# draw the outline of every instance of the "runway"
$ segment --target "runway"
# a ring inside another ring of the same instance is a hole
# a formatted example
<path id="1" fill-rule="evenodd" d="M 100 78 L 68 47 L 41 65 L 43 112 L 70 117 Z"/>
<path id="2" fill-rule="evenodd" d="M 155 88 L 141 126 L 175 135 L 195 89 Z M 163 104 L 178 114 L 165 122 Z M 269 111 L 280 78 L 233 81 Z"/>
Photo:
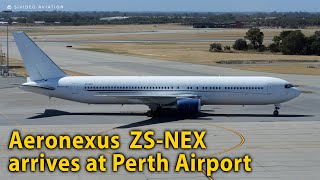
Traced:
<path id="1" fill-rule="evenodd" d="M 109 134 L 116 133 L 121 135 L 123 147 L 119 150 L 129 156 L 137 157 L 161 151 L 171 159 L 175 159 L 177 154 L 182 152 L 157 148 L 150 151 L 129 151 L 127 147 L 129 138 L 128 131 L 134 129 L 151 129 L 161 134 L 164 130 L 193 129 L 207 131 L 206 142 L 209 146 L 207 150 L 196 150 L 197 154 L 220 157 L 238 157 L 248 153 L 253 159 L 253 172 L 227 173 L 220 172 L 213 174 L 213 179 L 315 179 L 319 177 L 320 158 L 319 154 L 320 146 L 320 111 L 319 76 L 291 75 L 254 72 L 200 65 L 144 58 L 77 50 L 66 48 L 67 43 L 41 42 L 39 45 L 61 68 L 92 75 L 219 75 L 223 76 L 236 75 L 247 75 L 272 76 L 285 79 L 298 86 L 303 92 L 298 98 L 283 105 L 280 111 L 281 117 L 272 117 L 273 106 L 204 106 L 201 114 L 196 117 L 186 117 L 167 115 L 151 119 L 145 116 L 147 106 L 109 105 L 87 105 L 61 100 L 24 92 L 18 88 L 19 83 L 25 82 L 24 78 L 0 79 L 0 137 L 1 167 L 7 167 L 8 157 L 17 156 L 37 156 L 40 151 L 30 151 L 20 150 L 8 151 L 7 146 L 10 133 L 14 128 L 20 130 L 25 134 L 96 134 L 101 132 Z M 57 179 L 84 179 L 88 178 L 97 179 L 127 179 L 129 174 L 131 179 L 209 179 L 202 173 L 188 173 L 184 172 L 154 173 L 147 172 L 130 174 L 123 170 L 119 173 L 87 173 L 82 171 L 75 176 L 58 172 L 41 174 L 40 173 L 12 174 L 2 168 L 0 178 L 9 179 Z M 52 156 L 77 156 L 81 157 L 96 156 L 103 153 L 98 151 L 53 150 L 45 153 Z M 21 58 L 15 46 L 11 44 L 11 58 Z M 242 141 L 241 137 L 232 131 L 239 133 L 246 140 L 239 146 Z"/>

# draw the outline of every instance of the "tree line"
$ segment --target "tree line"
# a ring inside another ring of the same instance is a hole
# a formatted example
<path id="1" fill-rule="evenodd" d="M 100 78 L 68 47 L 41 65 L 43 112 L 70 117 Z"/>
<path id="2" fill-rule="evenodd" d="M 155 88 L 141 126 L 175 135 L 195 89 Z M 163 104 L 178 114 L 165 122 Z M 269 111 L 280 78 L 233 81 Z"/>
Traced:
<path id="1" fill-rule="evenodd" d="M 77 12 L 55 11 L 47 11 L 37 12 L 39 11 L 31 12 L 23 11 L 19 12 L 14 12 L 10 13 L 10 17 L 25 17 L 18 19 L 18 23 L 32 23 L 35 21 L 44 21 L 48 24 L 52 24 L 59 21 L 61 25 L 84 25 L 107 24 L 153 24 L 176 23 L 187 25 L 192 25 L 196 23 L 232 23 L 236 21 L 242 22 L 245 27 L 263 27 L 261 26 L 279 28 L 304 28 L 310 26 L 320 26 L 320 13 L 298 12 L 283 12 L 261 13 L 227 13 L 205 12 L 118 12 L 120 11 L 106 12 L 95 11 L 89 12 Z M 107 21 L 101 21 L 100 18 L 107 17 L 113 17 L 115 16 L 127 16 L 127 19 Z M 7 14 L 0 12 L 0 18 L 6 18 Z"/>
<path id="2" fill-rule="evenodd" d="M 266 46 L 263 43 L 264 37 L 264 33 L 258 28 L 250 28 L 246 33 L 245 37 L 242 39 L 237 39 L 234 43 L 232 47 L 236 50 L 243 51 L 252 50 L 261 52 L 264 51 L 270 51 L 276 53 L 280 52 L 286 55 L 320 55 L 320 31 L 315 31 L 315 33 L 308 37 L 303 34 L 300 30 L 285 30 L 281 32 L 278 36 L 273 36 L 273 41 L 270 45 Z M 222 52 L 222 45 L 218 43 L 214 43 L 210 45 L 210 52 Z M 231 50 L 230 46 L 225 46 L 224 49 L 227 52 Z"/>

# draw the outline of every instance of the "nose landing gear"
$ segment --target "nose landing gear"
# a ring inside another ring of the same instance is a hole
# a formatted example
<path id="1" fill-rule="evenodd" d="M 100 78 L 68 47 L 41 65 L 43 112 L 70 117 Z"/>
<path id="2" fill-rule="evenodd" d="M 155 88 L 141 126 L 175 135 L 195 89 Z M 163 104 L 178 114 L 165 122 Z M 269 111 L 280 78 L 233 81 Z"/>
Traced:
<path id="1" fill-rule="evenodd" d="M 280 105 L 278 104 L 279 105 L 275 105 L 275 109 L 273 113 L 274 116 L 278 116 L 279 115 L 279 111 L 277 110 L 280 110 Z"/>

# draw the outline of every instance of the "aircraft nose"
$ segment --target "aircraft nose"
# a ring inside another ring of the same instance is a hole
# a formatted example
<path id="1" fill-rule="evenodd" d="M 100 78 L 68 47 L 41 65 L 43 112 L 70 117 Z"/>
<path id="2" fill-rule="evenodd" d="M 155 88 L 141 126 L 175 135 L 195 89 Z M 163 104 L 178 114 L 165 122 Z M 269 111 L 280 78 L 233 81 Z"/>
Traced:
<path id="1" fill-rule="evenodd" d="M 298 89 L 294 87 L 293 90 L 294 97 L 298 97 L 301 93 L 302 92 Z"/>

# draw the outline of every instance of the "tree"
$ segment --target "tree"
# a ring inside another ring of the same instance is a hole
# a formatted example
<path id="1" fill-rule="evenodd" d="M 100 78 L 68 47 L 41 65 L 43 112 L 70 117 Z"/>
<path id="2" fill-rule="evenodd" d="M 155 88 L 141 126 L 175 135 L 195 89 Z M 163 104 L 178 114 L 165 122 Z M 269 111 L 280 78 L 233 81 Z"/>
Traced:
<path id="1" fill-rule="evenodd" d="M 282 31 L 279 36 L 280 39 L 282 40 L 292 32 L 294 31 L 290 30 L 288 31 Z"/>
<path id="2" fill-rule="evenodd" d="M 22 18 L 24 17 L 20 18 L 17 18 L 17 22 L 20 23 L 25 23 L 23 24 L 27 23 L 27 18 Z"/>
<path id="3" fill-rule="evenodd" d="M 317 37 L 315 41 L 311 44 L 311 49 L 314 53 L 315 54 L 319 56 L 320 56 L 320 37 Z"/>
<path id="4" fill-rule="evenodd" d="M 305 37 L 305 36 L 301 31 L 297 30 L 295 31 L 285 31 L 281 32 L 279 36 L 275 36 L 273 39 L 273 43 L 269 45 L 269 48 L 271 52 L 280 52 L 280 51 L 284 54 L 289 54 L 308 55 L 315 54 L 320 55 L 320 31 L 316 31 L 313 35 L 309 37 Z"/>
<path id="5" fill-rule="evenodd" d="M 314 44 L 313 44 L 316 40 L 317 37 L 315 36 L 317 35 L 313 35 L 309 37 L 306 37 L 306 41 L 305 46 L 303 52 L 303 54 L 308 55 L 313 54 L 317 54 L 316 52 L 317 50 L 315 48 Z"/>
<path id="6" fill-rule="evenodd" d="M 271 52 L 278 52 L 282 51 L 280 49 L 281 41 L 282 43 L 281 32 L 279 36 L 274 36 L 273 39 L 273 43 L 270 44 L 269 47 L 268 47 Z"/>
<path id="7" fill-rule="evenodd" d="M 270 48 L 268 49 L 272 52 L 280 52 L 280 45 L 274 42 L 275 43 L 271 43 L 268 48 Z"/>
<path id="8" fill-rule="evenodd" d="M 212 52 L 222 52 L 222 45 L 219 43 L 212 43 L 210 46 L 210 47 L 209 51 Z"/>
<path id="9" fill-rule="evenodd" d="M 253 48 L 254 49 L 259 49 L 262 45 L 264 37 L 263 31 L 262 33 L 259 28 L 252 28 L 248 30 L 246 34 L 245 39 L 248 39 L 250 41 Z"/>
<path id="10" fill-rule="evenodd" d="M 308 43 L 307 43 L 308 45 L 306 46 L 310 48 L 310 54 L 313 54 L 320 55 L 320 31 L 316 31 L 315 34 L 308 38 Z"/>
<path id="11" fill-rule="evenodd" d="M 282 40 L 281 36 L 274 36 L 273 39 L 274 44 L 279 45 L 280 45 L 280 44 Z"/>
<path id="12" fill-rule="evenodd" d="M 304 54 L 304 50 L 307 40 L 305 36 L 300 30 L 290 32 L 284 39 L 282 39 L 281 47 L 281 51 L 285 54 L 293 55 L 296 54 Z"/>
<path id="13" fill-rule="evenodd" d="M 248 45 L 246 40 L 242 39 L 237 39 L 234 44 L 233 47 L 234 49 L 239 50 L 247 50 L 248 49 Z"/>
<path id="14" fill-rule="evenodd" d="M 13 24 L 13 19 L 11 18 L 8 19 L 8 24 L 11 25 Z"/>

